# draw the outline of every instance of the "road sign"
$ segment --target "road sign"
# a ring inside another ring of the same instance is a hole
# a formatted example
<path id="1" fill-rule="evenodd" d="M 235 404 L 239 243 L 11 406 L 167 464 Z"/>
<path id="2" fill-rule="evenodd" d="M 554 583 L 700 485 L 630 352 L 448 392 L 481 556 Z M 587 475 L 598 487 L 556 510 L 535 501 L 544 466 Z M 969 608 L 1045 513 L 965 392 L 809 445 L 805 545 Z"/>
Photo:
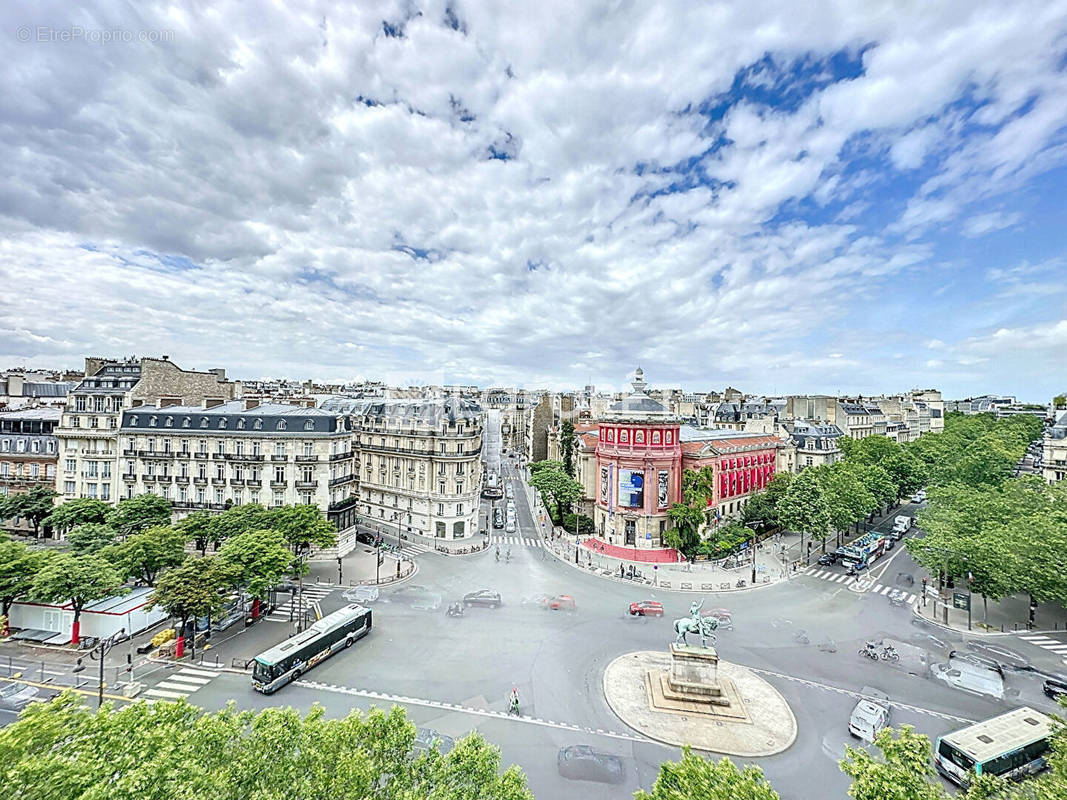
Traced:
<path id="1" fill-rule="evenodd" d="M 646 532 L 646 540 L 650 540 L 652 537 L 650 532 Z"/>
<path id="2" fill-rule="evenodd" d="M 953 595 L 953 607 L 962 610 L 970 610 L 970 595 L 966 593 L 954 592 Z"/>

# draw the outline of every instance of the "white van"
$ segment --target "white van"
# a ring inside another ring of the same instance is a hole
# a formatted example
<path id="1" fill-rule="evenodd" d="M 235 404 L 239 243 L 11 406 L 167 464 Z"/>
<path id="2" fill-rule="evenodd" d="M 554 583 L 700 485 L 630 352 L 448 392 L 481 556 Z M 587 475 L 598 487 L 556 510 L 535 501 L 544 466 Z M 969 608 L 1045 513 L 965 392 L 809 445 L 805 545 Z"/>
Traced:
<path id="1" fill-rule="evenodd" d="M 948 664 L 939 664 L 933 665 L 933 673 L 934 677 L 947 683 L 957 689 L 978 695 L 1002 700 L 1004 696 L 1003 678 L 996 671 L 979 666 L 959 658 L 950 658 Z"/>
<path id="2" fill-rule="evenodd" d="M 891 534 L 892 538 L 899 539 L 903 537 L 911 527 L 912 518 L 905 515 L 899 515 L 895 517 L 894 524 Z"/>
<path id="3" fill-rule="evenodd" d="M 512 486 L 510 483 L 505 486 L 505 495 L 510 501 L 514 496 L 514 491 Z"/>
<path id="4" fill-rule="evenodd" d="M 852 712 L 848 725 L 849 734 L 867 743 L 873 742 L 875 735 L 883 728 L 889 726 L 890 708 L 888 695 L 874 688 L 865 686 L 861 690 L 862 697 Z"/>

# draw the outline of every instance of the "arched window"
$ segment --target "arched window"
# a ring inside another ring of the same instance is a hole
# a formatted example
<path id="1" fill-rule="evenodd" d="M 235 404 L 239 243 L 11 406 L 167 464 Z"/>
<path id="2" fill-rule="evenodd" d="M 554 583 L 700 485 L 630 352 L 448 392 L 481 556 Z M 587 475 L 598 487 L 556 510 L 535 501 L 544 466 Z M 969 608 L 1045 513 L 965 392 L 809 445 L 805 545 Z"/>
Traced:
<path id="1" fill-rule="evenodd" d="M 189 428 L 191 423 L 191 420 L 188 416 L 183 418 L 182 425 L 183 428 Z"/>
<path id="2" fill-rule="evenodd" d="M 224 417 L 222 417 L 219 421 L 219 429 L 223 429 L 227 428 L 228 423 L 228 419 Z"/>
<path id="3" fill-rule="evenodd" d="M 237 422 L 237 429 L 241 430 L 245 429 L 245 420 L 240 418 Z"/>
<path id="4" fill-rule="evenodd" d="M 279 430 L 286 430 L 287 426 L 285 420 L 280 420 L 277 422 L 276 429 Z"/>
<path id="5" fill-rule="evenodd" d="M 168 415 L 165 419 L 165 427 L 169 427 L 168 428 L 173 426 L 173 417 Z"/>
<path id="6" fill-rule="evenodd" d="M 157 417 L 153 415 L 153 416 L 150 417 L 149 422 L 149 426 L 152 427 L 156 427 L 157 425 Z"/>
<path id="7" fill-rule="evenodd" d="M 304 429 L 310 431 L 314 429 L 314 423 L 312 419 L 306 419 L 304 425 Z"/>
<path id="8" fill-rule="evenodd" d="M 138 424 L 138 416 L 136 415 L 131 415 L 129 418 L 129 424 L 132 426 L 137 426 Z"/>
<path id="9" fill-rule="evenodd" d="M 209 421 L 207 417 L 202 417 L 200 423 L 200 427 L 203 428 L 208 428 L 209 424 Z"/>
<path id="10" fill-rule="evenodd" d="M 256 418 L 254 421 L 253 427 L 256 431 L 262 429 L 262 421 L 260 418 Z"/>

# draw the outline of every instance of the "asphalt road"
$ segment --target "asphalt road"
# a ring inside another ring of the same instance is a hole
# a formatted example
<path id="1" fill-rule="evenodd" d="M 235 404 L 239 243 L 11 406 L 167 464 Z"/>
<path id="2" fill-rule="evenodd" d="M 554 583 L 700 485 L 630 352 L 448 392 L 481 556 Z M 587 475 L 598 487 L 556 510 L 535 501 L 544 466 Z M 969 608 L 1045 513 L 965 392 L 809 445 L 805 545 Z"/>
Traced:
<path id="1" fill-rule="evenodd" d="M 542 548 L 512 544 L 510 563 L 495 559 L 493 548 L 474 556 L 453 559 L 433 552 L 421 556 L 414 583 L 441 597 L 440 609 L 416 610 L 404 598 L 411 588 L 386 589 L 374 607 L 374 630 L 365 640 L 316 667 L 302 680 L 267 698 L 252 691 L 249 676 L 207 669 L 189 700 L 209 710 L 223 707 L 231 699 L 249 709 L 287 704 L 303 710 L 318 702 L 332 715 L 344 715 L 351 709 L 402 702 L 415 722 L 456 738 L 476 729 L 501 748 L 503 762 L 521 765 L 537 798 L 619 798 L 652 784 L 662 761 L 679 757 L 678 749 L 647 740 L 624 726 L 607 707 L 601 685 L 604 667 L 618 655 L 638 649 L 663 650 L 673 638 L 672 619 L 687 615 L 693 595 L 660 591 L 604 580 L 556 560 Z M 879 687 L 894 701 L 892 725 L 908 724 L 932 737 L 1025 703 L 1050 711 L 1054 707 L 1040 694 L 1040 679 L 1029 673 L 1008 673 L 1008 697 L 1001 702 L 960 692 L 930 677 L 930 664 L 944 661 L 950 648 L 964 647 L 964 637 L 916 619 L 909 609 L 890 606 L 885 597 L 801 575 L 785 583 L 751 591 L 706 595 L 705 607 L 726 607 L 733 613 L 734 631 L 719 631 L 717 646 L 723 659 L 754 668 L 786 697 L 797 719 L 799 736 L 787 752 L 758 761 L 784 799 L 820 798 L 845 797 L 849 781 L 836 764 L 852 741 L 845 726 L 861 686 Z M 571 744 L 589 744 L 624 759 L 627 780 L 620 786 L 565 780 L 555 768 L 558 749 Z M 231 654 L 265 649 L 291 632 L 287 624 L 262 622 L 212 650 L 227 664 Z M 482 587 L 501 592 L 504 604 L 500 609 L 470 608 L 461 619 L 445 617 L 447 603 Z M 868 638 L 893 643 L 901 653 L 901 661 L 872 663 L 857 652 Z M 629 616 L 628 603 L 646 597 L 661 600 L 667 613 L 660 620 Z M 544 610 L 538 596 L 572 594 L 578 608 L 572 613 Z M 899 545 L 891 562 L 883 558 L 886 575 L 919 573 Z M 516 503 L 524 537 L 536 535 L 524 492 L 516 485 Z M 518 689 L 523 719 L 503 715 L 511 688 Z M 340 590 L 321 599 L 324 614 L 344 604 Z M 1054 657 L 1027 644 L 1012 640 L 1026 658 Z"/>

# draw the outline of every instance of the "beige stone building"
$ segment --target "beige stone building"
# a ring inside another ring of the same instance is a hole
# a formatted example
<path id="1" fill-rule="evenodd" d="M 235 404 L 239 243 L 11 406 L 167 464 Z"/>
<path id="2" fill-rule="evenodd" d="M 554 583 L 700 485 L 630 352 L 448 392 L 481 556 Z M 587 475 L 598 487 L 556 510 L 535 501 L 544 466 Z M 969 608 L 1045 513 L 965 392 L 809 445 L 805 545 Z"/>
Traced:
<path id="1" fill-rule="evenodd" d="M 385 533 L 412 534 L 447 539 L 461 539 L 478 534 L 479 502 L 481 487 L 483 447 L 483 412 L 476 402 L 455 397 L 436 399 L 402 400 L 333 398 L 322 403 L 321 409 L 346 416 L 350 421 L 359 468 L 359 512 L 365 523 Z"/>
<path id="2" fill-rule="evenodd" d="M 1042 475 L 1047 482 L 1054 483 L 1063 480 L 1067 475 L 1067 412 L 1061 412 L 1055 423 L 1048 428 L 1043 439 L 1041 462 Z"/>
<path id="3" fill-rule="evenodd" d="M 226 379 L 224 370 L 194 371 L 181 369 L 165 356 L 159 359 L 146 358 L 117 361 L 93 357 L 86 358 L 84 377 L 69 393 L 60 424 L 55 430 L 59 448 L 56 487 L 62 499 L 89 497 L 109 501 L 115 500 L 123 490 L 119 470 L 119 425 L 123 411 L 142 405 L 167 406 L 194 406 L 219 404 L 239 396 L 241 384 Z"/>

